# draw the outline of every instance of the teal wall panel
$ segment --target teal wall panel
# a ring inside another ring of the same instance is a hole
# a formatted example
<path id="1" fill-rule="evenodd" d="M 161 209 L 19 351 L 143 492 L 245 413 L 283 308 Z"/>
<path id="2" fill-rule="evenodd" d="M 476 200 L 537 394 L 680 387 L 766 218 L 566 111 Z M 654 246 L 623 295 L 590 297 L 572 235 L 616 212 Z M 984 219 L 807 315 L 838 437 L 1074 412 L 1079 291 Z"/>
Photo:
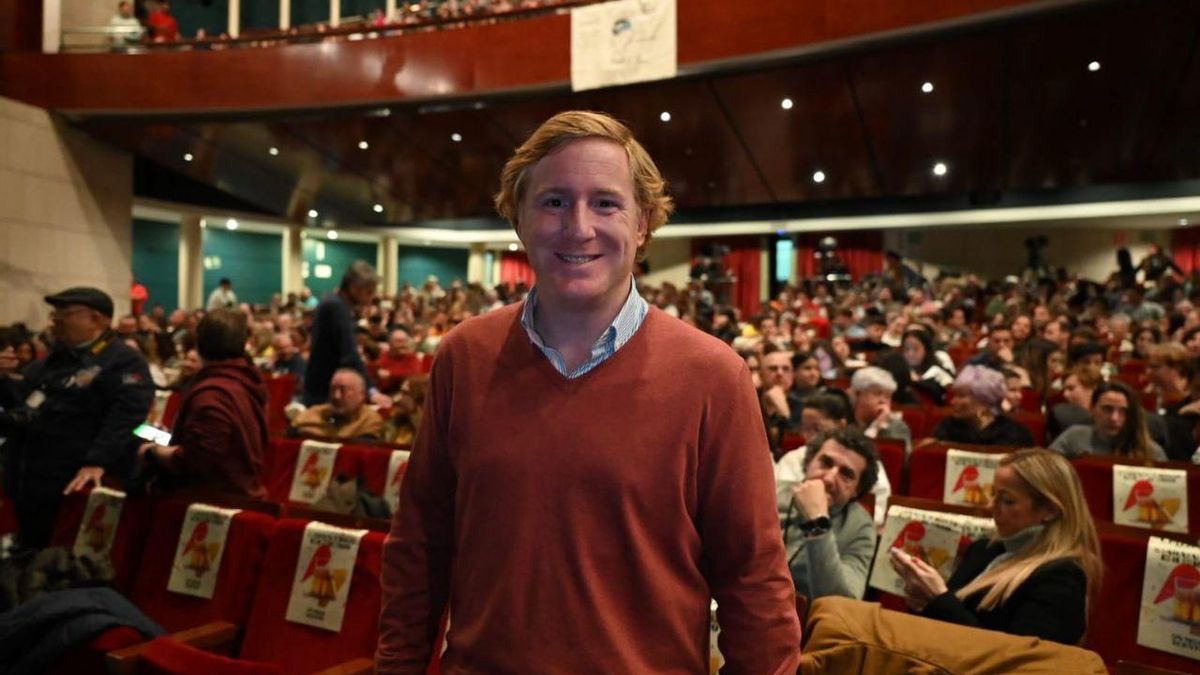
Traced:
<path id="1" fill-rule="evenodd" d="M 341 13 L 342 17 L 367 17 L 373 10 L 382 10 L 386 9 L 386 0 L 341 0 Z M 398 3 L 399 6 L 405 3 Z"/>
<path id="2" fill-rule="evenodd" d="M 241 28 L 246 30 L 263 29 L 278 29 L 280 20 L 279 3 L 273 0 L 252 0 L 241 3 L 240 12 Z"/>
<path id="3" fill-rule="evenodd" d="M 217 286 L 222 277 L 229 277 L 240 302 L 269 304 L 273 294 L 282 291 L 282 234 L 243 232 L 210 227 L 204 230 L 203 258 L 204 278 L 203 302 L 207 302 L 208 296 Z"/>
<path id="4" fill-rule="evenodd" d="M 376 265 L 378 245 L 374 243 L 323 240 L 309 237 L 303 240 L 303 266 L 304 284 L 320 299 L 327 293 L 336 290 L 346 269 L 356 260 L 363 260 L 374 266 Z"/>
<path id="5" fill-rule="evenodd" d="M 292 0 L 291 11 L 291 25 L 298 26 L 320 23 L 328 23 L 330 19 L 330 5 L 329 0 Z"/>
<path id="6" fill-rule="evenodd" d="M 133 277 L 147 287 L 149 294 L 147 310 L 160 303 L 168 313 L 178 307 L 178 262 L 179 226 L 175 223 L 153 221 L 134 218 L 133 223 Z"/>
<path id="7" fill-rule="evenodd" d="M 469 252 L 463 249 L 425 247 L 419 248 L 401 247 L 398 256 L 398 286 L 402 287 L 406 281 L 417 287 L 421 286 L 430 274 L 436 275 L 442 287 L 448 287 L 451 281 L 458 279 L 465 283 L 467 276 L 467 269 Z"/>
<path id="8" fill-rule="evenodd" d="M 192 39 L 199 28 L 204 28 L 211 37 L 215 37 L 227 32 L 229 11 L 228 0 L 175 0 L 171 5 L 171 12 L 177 19 L 182 37 L 186 39 Z M 265 4 L 273 4 L 268 0 L 251 0 L 251 3 L 243 2 L 243 7 L 258 2 Z"/>

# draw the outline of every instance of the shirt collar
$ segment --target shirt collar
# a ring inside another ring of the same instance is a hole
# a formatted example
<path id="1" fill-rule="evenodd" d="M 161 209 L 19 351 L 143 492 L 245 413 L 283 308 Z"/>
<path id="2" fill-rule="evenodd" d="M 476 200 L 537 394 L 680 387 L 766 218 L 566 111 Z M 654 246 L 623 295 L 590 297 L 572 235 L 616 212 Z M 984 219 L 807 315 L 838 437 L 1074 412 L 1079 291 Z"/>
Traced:
<path id="1" fill-rule="evenodd" d="M 563 375 L 569 377 L 577 377 L 589 371 L 605 359 L 613 354 L 631 339 L 643 322 L 649 310 L 648 304 L 637 291 L 636 281 L 631 275 L 629 293 L 621 309 L 610 325 L 605 329 L 592 346 L 592 358 L 572 373 L 567 373 L 560 354 L 552 347 L 546 344 L 536 329 L 534 317 L 537 308 L 538 296 L 536 284 L 529 292 L 521 312 L 521 323 L 531 342 L 543 352 Z"/>

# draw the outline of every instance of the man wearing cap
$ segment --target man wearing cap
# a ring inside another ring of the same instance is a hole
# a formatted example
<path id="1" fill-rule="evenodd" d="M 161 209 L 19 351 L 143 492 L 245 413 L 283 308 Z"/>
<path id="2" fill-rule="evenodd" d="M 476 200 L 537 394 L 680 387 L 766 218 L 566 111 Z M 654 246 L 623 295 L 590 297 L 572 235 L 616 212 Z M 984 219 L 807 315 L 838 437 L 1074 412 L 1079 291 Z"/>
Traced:
<path id="1" fill-rule="evenodd" d="M 23 406 L 0 415 L 0 433 L 9 437 L 5 459 L 5 476 L 20 526 L 19 543 L 25 547 L 42 548 L 48 545 L 63 495 L 99 485 L 104 475 L 124 475 L 132 469 L 136 449 L 132 429 L 145 420 L 154 399 L 154 388 L 145 360 L 137 351 L 124 344 L 111 329 L 113 301 L 106 293 L 95 288 L 75 287 L 44 298 L 54 309 L 51 314 L 54 343 L 49 357 L 32 363 L 26 372 Z"/>

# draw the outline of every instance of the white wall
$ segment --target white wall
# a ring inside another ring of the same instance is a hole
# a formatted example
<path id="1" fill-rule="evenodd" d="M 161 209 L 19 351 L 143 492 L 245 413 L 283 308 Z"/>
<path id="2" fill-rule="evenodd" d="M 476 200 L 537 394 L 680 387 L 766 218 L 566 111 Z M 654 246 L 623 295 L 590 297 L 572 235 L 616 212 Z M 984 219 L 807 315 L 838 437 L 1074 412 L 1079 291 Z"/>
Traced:
<path id="1" fill-rule="evenodd" d="M 975 273 L 989 279 L 998 279 L 1010 274 L 1020 274 L 1026 265 L 1027 253 L 1024 241 L 1028 238 L 1044 234 L 1049 241 L 1043 252 L 1043 259 L 1050 267 L 1065 267 L 1069 273 L 1078 273 L 1086 278 L 1102 281 L 1116 270 L 1116 250 L 1123 246 L 1130 250 L 1135 264 L 1146 254 L 1151 243 L 1159 243 L 1169 249 L 1170 233 L 1162 230 L 1132 230 L 1068 227 L 993 226 L 978 228 L 974 227 L 934 228 L 914 230 L 887 230 L 884 234 L 884 248 L 898 251 L 911 264 L 921 263 L 925 276 L 932 279 L 941 267 L 948 267 L 968 273 Z"/>
<path id="2" fill-rule="evenodd" d="M 132 161 L 129 155 L 93 140 L 54 121 L 46 111 L 0 97 L 0 289 L 0 325 L 22 320 L 37 329 L 45 323 L 49 307 L 42 301 L 43 296 L 71 286 L 84 285 L 99 287 L 113 296 L 118 314 L 128 312 L 132 262 Z"/>
<path id="3" fill-rule="evenodd" d="M 647 285 L 659 286 L 668 281 L 679 288 L 686 286 L 689 280 L 691 257 L 691 237 L 681 237 L 679 238 L 652 238 L 647 248 L 647 262 L 650 269 L 649 273 L 641 277 L 640 282 Z"/>

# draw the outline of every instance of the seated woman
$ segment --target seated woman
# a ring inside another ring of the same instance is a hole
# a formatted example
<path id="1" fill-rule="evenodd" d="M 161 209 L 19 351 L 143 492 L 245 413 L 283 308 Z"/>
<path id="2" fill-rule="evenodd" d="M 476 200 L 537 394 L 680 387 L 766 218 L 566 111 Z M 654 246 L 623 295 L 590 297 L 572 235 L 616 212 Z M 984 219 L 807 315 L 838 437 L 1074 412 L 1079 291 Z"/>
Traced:
<path id="1" fill-rule="evenodd" d="M 826 388 L 822 382 L 819 360 L 815 354 L 808 352 L 795 352 L 792 356 L 792 363 L 794 374 L 794 383 L 792 387 L 792 392 L 801 399 L 825 392 Z"/>
<path id="2" fill-rule="evenodd" d="M 894 548 L 890 553 L 890 563 L 904 581 L 908 606 L 930 618 L 1014 634 L 1031 636 L 1067 644 L 1078 644 L 1086 629 L 1088 600 L 1099 587 L 1103 567 L 1096 530 L 1084 499 L 1078 475 L 1064 457 L 1043 449 L 1025 449 L 1005 456 L 996 471 L 994 481 L 996 493 L 992 508 L 997 535 L 972 543 L 948 583 L 929 565 Z"/>
<path id="3" fill-rule="evenodd" d="M 1122 382 L 1113 380 L 1099 384 L 1093 391 L 1091 409 L 1092 423 L 1071 426 L 1054 440 L 1050 447 L 1071 459 L 1086 454 L 1113 455 L 1140 460 L 1166 461 L 1167 457 L 1162 447 L 1150 438 L 1144 413 L 1135 394 L 1130 387 Z"/>
<path id="4" fill-rule="evenodd" d="M 923 327 L 918 326 L 907 329 L 903 335 L 902 351 L 910 372 L 910 379 L 921 389 L 925 390 L 937 401 L 943 400 L 945 390 L 954 383 L 954 363 L 945 352 L 935 350 L 931 334 Z"/>
<path id="5" fill-rule="evenodd" d="M 960 373 L 953 386 L 952 413 L 938 424 L 932 434 L 935 439 L 952 442 L 982 445 L 1002 445 L 1026 447 L 1034 445 L 1030 430 L 1002 412 L 1001 407 L 1007 392 L 1004 376 L 999 372 L 982 366 L 968 365 Z"/>

